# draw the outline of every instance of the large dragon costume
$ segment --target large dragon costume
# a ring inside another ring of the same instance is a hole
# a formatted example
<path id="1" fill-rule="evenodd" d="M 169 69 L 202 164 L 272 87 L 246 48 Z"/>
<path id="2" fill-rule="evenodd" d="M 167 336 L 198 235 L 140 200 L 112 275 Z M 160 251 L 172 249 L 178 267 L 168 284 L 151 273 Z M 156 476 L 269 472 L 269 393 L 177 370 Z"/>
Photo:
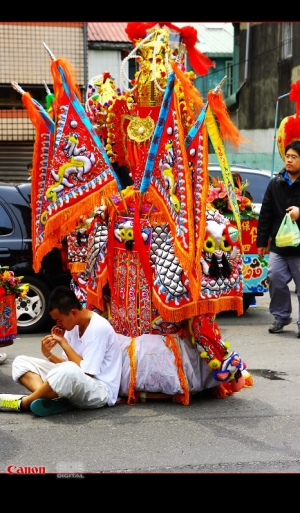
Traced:
<path id="1" fill-rule="evenodd" d="M 33 225 L 36 235 L 35 265 L 38 270 L 42 258 L 53 245 L 60 246 L 63 239 L 67 238 L 69 265 L 73 277 L 72 286 L 83 303 L 108 318 L 117 333 L 123 352 L 123 369 L 120 393 L 130 404 L 146 393 L 161 393 L 170 395 L 183 404 L 189 404 L 190 394 L 209 388 L 220 398 L 253 383 L 240 354 L 230 350 L 229 343 L 223 341 L 215 316 L 223 310 L 234 310 L 242 314 L 242 264 L 239 211 L 223 141 L 237 145 L 242 138 L 226 112 L 220 85 L 208 93 L 206 104 L 193 84 L 195 73 L 186 71 L 184 65 L 186 49 L 196 72 L 204 75 L 213 63 L 195 48 L 196 32 L 192 27 L 178 28 L 172 24 L 128 23 L 127 32 L 135 47 L 121 65 L 122 91 L 116 88 L 114 78 L 106 71 L 90 80 L 84 108 L 68 63 L 62 59 L 56 59 L 51 52 L 54 96 L 52 107 L 55 129 L 49 119 L 43 126 L 31 115 L 37 129 L 37 142 L 47 129 L 54 140 L 44 181 L 39 180 L 42 166 L 40 149 L 36 141 L 35 162 L 35 199 Z M 207 203 L 209 185 L 208 168 L 208 143 L 209 137 L 217 153 L 234 218 L 233 223 Z M 131 57 L 139 64 L 133 82 L 126 75 L 126 64 Z M 23 91 L 24 105 L 31 103 Z"/>

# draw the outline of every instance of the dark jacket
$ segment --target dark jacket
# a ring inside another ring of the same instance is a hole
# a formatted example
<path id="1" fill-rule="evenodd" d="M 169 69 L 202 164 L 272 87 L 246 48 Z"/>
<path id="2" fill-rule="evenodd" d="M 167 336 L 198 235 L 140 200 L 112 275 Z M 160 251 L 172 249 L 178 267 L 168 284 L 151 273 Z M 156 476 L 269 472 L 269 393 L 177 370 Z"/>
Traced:
<path id="1" fill-rule="evenodd" d="M 264 196 L 259 217 L 256 244 L 257 247 L 267 247 L 270 239 L 270 251 L 285 256 L 300 255 L 300 245 L 296 247 L 277 247 L 275 243 L 275 238 L 281 223 L 286 213 L 286 209 L 291 206 L 296 206 L 300 208 L 300 176 L 295 180 L 292 185 L 288 184 L 284 177 L 285 169 L 283 169 L 278 174 L 270 180 Z M 297 223 L 300 229 L 300 219 Z"/>

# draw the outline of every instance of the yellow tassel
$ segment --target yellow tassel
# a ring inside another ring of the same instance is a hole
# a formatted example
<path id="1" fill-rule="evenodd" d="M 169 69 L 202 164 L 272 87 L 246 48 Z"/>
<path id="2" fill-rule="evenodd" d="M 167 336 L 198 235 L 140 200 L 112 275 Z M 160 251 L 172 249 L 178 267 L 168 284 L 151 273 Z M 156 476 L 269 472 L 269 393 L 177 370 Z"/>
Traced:
<path id="1" fill-rule="evenodd" d="M 154 306 L 158 309 L 160 316 L 166 319 L 170 322 L 180 322 L 188 318 L 204 314 L 217 314 L 223 311 L 232 310 L 236 310 L 238 315 L 242 315 L 243 311 L 243 302 L 242 297 L 238 296 L 234 297 L 227 297 L 221 298 L 200 300 L 192 302 L 176 309 L 173 304 L 171 305 L 166 305 L 161 299 L 155 289 L 153 289 L 152 297 Z"/>
<path id="2" fill-rule="evenodd" d="M 102 311 L 104 310 L 104 306 L 103 299 L 98 297 L 98 294 L 95 292 L 87 288 L 87 303 L 88 305 L 92 305 Z"/>
<path id="3" fill-rule="evenodd" d="M 86 267 L 86 263 L 82 262 L 69 262 L 69 267 L 71 274 L 85 272 Z"/>
<path id="4" fill-rule="evenodd" d="M 172 351 L 175 357 L 174 363 L 176 364 L 178 371 L 178 376 L 181 387 L 184 393 L 180 394 L 179 393 L 174 395 L 174 400 L 184 405 L 189 405 L 189 397 L 190 397 L 187 380 L 183 368 L 182 361 L 179 347 L 177 342 L 174 336 L 170 335 L 166 335 L 165 339 L 165 343 L 168 348 Z"/>
<path id="5" fill-rule="evenodd" d="M 136 361 L 135 344 L 136 338 L 133 338 L 127 350 L 129 356 L 130 362 L 130 367 L 131 371 L 130 376 L 130 381 L 128 391 L 128 398 L 127 403 L 129 404 L 133 404 L 137 402 L 137 397 L 135 392 L 136 382 Z"/>
<path id="6" fill-rule="evenodd" d="M 203 153 L 202 151 L 203 158 L 203 162 L 202 166 L 203 170 L 203 177 L 204 179 L 202 185 L 201 198 L 197 200 L 199 204 L 200 210 L 200 217 L 198 229 L 198 233 L 195 233 L 196 239 L 195 271 L 195 282 L 194 287 L 198 292 L 199 296 L 201 292 L 202 272 L 202 267 L 200 262 L 202 254 L 204 240 L 206 232 L 206 213 L 207 205 L 206 205 L 209 187 L 208 164 L 208 134 L 207 129 L 205 123 L 202 128 L 203 142 Z"/>
<path id="7" fill-rule="evenodd" d="M 101 191 L 97 191 L 85 198 L 82 198 L 79 203 L 76 203 L 59 213 L 55 214 L 46 221 L 45 230 L 45 244 L 47 244 L 47 239 L 50 239 L 59 243 L 71 232 L 76 229 L 78 222 L 78 218 L 81 216 L 87 216 L 96 208 L 101 204 L 101 198 L 103 194 L 110 195 L 117 193 L 117 186 L 116 182 L 112 182 L 102 187 Z"/>
<path id="8" fill-rule="evenodd" d="M 220 136 L 220 132 L 213 113 L 210 107 L 208 107 L 206 113 L 205 121 L 207 126 L 211 141 L 213 145 L 217 155 L 221 169 L 222 173 L 223 180 L 226 188 L 227 193 L 229 192 L 229 184 L 234 192 L 235 190 L 234 183 L 223 142 Z M 239 239 L 242 248 L 241 227 L 241 222 L 239 212 L 239 208 L 235 194 L 233 194 L 233 200 L 231 196 L 232 195 L 228 195 L 231 205 L 234 217 L 237 227 L 239 235 Z"/>

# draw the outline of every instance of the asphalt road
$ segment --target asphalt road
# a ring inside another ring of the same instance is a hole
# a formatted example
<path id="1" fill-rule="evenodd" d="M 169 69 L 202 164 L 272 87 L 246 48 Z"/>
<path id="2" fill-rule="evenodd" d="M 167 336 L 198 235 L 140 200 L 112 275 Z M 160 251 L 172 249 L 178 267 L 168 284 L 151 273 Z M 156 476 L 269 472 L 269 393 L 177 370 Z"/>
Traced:
<path id="1" fill-rule="evenodd" d="M 254 379 L 254 385 L 224 399 L 216 399 L 204 393 L 191 397 L 188 407 L 173 402 L 169 399 L 156 399 L 134 405 L 123 404 L 90 411 L 76 410 L 46 418 L 39 418 L 30 413 L 0 412 L 1 435 L 0 452 L 0 473 L 7 473 L 11 465 L 14 472 L 29 472 L 38 471 L 56 474 L 56 477 L 82 479 L 91 473 L 298 473 L 300 469 L 300 443 L 299 430 L 300 418 L 299 369 L 300 339 L 296 339 L 298 300 L 291 285 L 293 304 L 293 323 L 285 328 L 283 334 L 268 334 L 268 327 L 273 320 L 268 310 L 269 296 L 257 298 L 257 309 L 249 309 L 244 315 L 238 317 L 234 311 L 218 315 L 218 322 L 224 340 L 229 340 L 232 349 L 240 353 Z M 40 335 L 20 335 L 12 345 L 3 349 L 8 355 L 6 363 L 0 366 L 1 393 L 23 393 L 25 389 L 11 380 L 11 363 L 16 355 L 25 353 L 34 356 L 40 356 Z"/>

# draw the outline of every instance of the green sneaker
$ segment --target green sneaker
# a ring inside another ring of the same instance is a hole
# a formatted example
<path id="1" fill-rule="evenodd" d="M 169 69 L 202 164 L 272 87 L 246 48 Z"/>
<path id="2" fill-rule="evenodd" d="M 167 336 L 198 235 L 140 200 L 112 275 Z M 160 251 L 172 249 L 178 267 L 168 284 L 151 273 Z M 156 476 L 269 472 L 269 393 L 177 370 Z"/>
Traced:
<path id="1" fill-rule="evenodd" d="M 30 408 L 31 412 L 38 416 L 42 417 L 65 412 L 73 408 L 71 404 L 67 398 L 62 397 L 62 398 L 55 399 L 51 400 L 42 398 L 36 400 L 31 403 Z"/>
<path id="2" fill-rule="evenodd" d="M 25 395 L 7 394 L 0 394 L 0 410 L 3 411 L 11 411 L 20 412 L 25 410 L 21 410 L 20 403 L 21 405 L 21 400 L 24 396 Z"/>

